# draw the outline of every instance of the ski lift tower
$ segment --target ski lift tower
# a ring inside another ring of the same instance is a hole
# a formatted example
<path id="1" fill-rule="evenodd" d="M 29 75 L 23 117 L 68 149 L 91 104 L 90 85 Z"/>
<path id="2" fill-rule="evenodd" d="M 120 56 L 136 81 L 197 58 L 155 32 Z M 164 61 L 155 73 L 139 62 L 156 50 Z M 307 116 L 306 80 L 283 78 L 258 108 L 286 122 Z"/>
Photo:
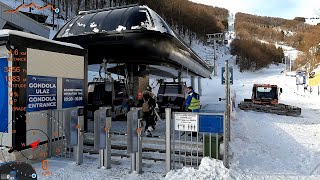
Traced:
<path id="1" fill-rule="evenodd" d="M 211 44 L 213 41 L 214 52 L 213 67 L 214 72 L 214 76 L 217 76 L 217 65 L 216 50 L 216 42 L 219 41 L 223 41 L 225 37 L 225 34 L 223 33 L 215 33 L 213 34 L 206 34 L 208 37 L 207 42 Z"/>

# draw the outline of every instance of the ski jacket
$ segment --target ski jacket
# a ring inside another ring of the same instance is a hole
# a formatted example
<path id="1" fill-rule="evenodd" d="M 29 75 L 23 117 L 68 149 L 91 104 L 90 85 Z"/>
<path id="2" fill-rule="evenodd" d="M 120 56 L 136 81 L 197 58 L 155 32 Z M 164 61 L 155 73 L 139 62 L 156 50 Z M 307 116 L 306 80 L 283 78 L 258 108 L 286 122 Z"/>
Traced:
<path id="1" fill-rule="evenodd" d="M 191 91 L 188 95 L 188 96 L 185 103 L 187 109 L 194 111 L 199 111 L 200 109 L 200 98 L 198 94 L 193 91 Z"/>

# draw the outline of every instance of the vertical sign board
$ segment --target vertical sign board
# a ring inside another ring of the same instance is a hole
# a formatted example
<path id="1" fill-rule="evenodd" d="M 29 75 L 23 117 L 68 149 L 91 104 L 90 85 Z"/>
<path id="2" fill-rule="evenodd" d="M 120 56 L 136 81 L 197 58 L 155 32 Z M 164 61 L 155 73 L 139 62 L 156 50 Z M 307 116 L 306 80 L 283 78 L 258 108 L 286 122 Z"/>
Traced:
<path id="1" fill-rule="evenodd" d="M 8 132 L 8 126 L 7 128 L 8 122 L 8 83 L 6 80 L 6 76 L 8 76 L 8 73 L 5 71 L 8 66 L 7 58 L 0 58 L 0 132 Z"/>
<path id="2" fill-rule="evenodd" d="M 226 81 L 226 74 L 225 67 L 222 67 L 222 73 L 221 77 L 222 77 L 221 81 L 222 85 L 225 85 Z M 229 71 L 230 83 L 232 86 L 233 82 L 233 68 L 231 67 L 229 67 Z"/>
<path id="3" fill-rule="evenodd" d="M 57 109 L 57 79 L 56 77 L 52 77 L 38 76 L 28 75 L 27 78 L 27 112 L 39 111 L 44 110 L 53 109 Z"/>
<path id="4" fill-rule="evenodd" d="M 62 104 L 62 108 L 67 108 L 80 106 L 84 106 L 84 81 L 83 79 L 79 79 L 63 78 L 62 81 L 62 87 L 63 91 L 62 100 L 63 98 Z"/>
<path id="5" fill-rule="evenodd" d="M 175 130 L 182 131 L 187 131 L 198 132 L 199 130 L 198 124 L 199 116 L 198 114 L 194 113 L 177 113 L 174 115 L 175 123 Z"/>
<path id="6" fill-rule="evenodd" d="M 10 103 L 12 110 L 12 117 L 15 121 L 12 122 L 12 130 L 16 132 L 12 134 L 12 146 L 15 148 L 21 146 L 22 143 L 26 143 L 26 117 L 27 101 L 26 97 L 27 81 L 27 63 L 28 59 L 27 54 L 27 48 L 17 46 L 8 53 L 12 55 L 10 60 L 7 60 L 12 62 L 12 69 L 10 70 L 11 74 L 8 74 L 8 80 L 9 84 L 8 86 L 12 88 L 9 94 L 11 96 Z"/>
<path id="7" fill-rule="evenodd" d="M 200 114 L 199 119 L 199 132 L 217 133 L 223 133 L 223 127 L 224 115 L 210 115 L 212 114 L 204 115 Z"/>

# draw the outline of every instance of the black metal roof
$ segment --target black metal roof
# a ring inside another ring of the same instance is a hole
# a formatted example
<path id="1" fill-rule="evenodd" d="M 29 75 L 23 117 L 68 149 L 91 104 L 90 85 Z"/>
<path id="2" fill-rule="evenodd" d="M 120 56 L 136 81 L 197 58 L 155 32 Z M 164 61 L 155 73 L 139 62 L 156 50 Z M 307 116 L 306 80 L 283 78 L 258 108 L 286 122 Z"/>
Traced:
<path id="1" fill-rule="evenodd" d="M 155 12 L 146 6 L 134 5 L 126 6 L 82 12 L 63 26 L 54 38 L 56 40 L 78 44 L 89 50 L 89 64 L 100 64 L 103 58 L 110 59 L 109 63 L 157 64 L 155 65 L 168 64 L 178 68 L 186 69 L 190 72 L 203 77 L 210 77 L 211 71 L 207 64 L 200 58 L 174 33 L 163 19 Z"/>

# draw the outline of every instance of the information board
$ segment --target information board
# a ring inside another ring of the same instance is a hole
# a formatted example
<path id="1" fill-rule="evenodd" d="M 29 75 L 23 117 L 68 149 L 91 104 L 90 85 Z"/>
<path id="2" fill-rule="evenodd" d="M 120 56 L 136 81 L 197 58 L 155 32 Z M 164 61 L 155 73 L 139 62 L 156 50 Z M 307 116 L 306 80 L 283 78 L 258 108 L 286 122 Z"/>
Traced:
<path id="1" fill-rule="evenodd" d="M 174 115 L 175 123 L 175 130 L 182 131 L 188 131 L 197 132 L 199 131 L 198 124 L 198 114 L 188 113 L 178 113 Z"/>
<path id="2" fill-rule="evenodd" d="M 62 81 L 62 87 L 63 91 L 62 100 L 62 108 L 67 108 L 80 106 L 84 106 L 84 81 L 83 79 L 79 79 L 63 78 Z"/>
<path id="3" fill-rule="evenodd" d="M 223 124 L 224 116 L 222 115 L 213 115 L 207 114 L 209 115 L 200 115 L 199 118 L 199 132 L 217 133 L 223 133 Z"/>
<path id="4" fill-rule="evenodd" d="M 27 112 L 39 111 L 44 110 L 53 109 L 57 109 L 57 79 L 56 77 L 52 77 L 38 76 L 28 75 L 27 78 Z"/>
<path id="5" fill-rule="evenodd" d="M 306 76 L 304 75 L 296 75 L 296 85 L 301 85 L 306 84 Z"/>
<path id="6" fill-rule="evenodd" d="M 226 82 L 226 76 L 227 76 L 226 72 L 225 67 L 222 67 L 222 69 L 221 82 L 224 86 Z M 233 68 L 231 67 L 229 67 L 229 75 L 230 81 L 229 81 L 232 86 L 233 83 Z"/>
<path id="7" fill-rule="evenodd" d="M 0 106 L 0 132 L 8 132 L 8 104 L 9 106 L 8 97 L 8 83 L 6 80 L 6 76 L 8 76 L 8 74 L 6 71 L 6 69 L 8 66 L 7 58 L 0 58 L 0 97 L 1 101 Z"/>

